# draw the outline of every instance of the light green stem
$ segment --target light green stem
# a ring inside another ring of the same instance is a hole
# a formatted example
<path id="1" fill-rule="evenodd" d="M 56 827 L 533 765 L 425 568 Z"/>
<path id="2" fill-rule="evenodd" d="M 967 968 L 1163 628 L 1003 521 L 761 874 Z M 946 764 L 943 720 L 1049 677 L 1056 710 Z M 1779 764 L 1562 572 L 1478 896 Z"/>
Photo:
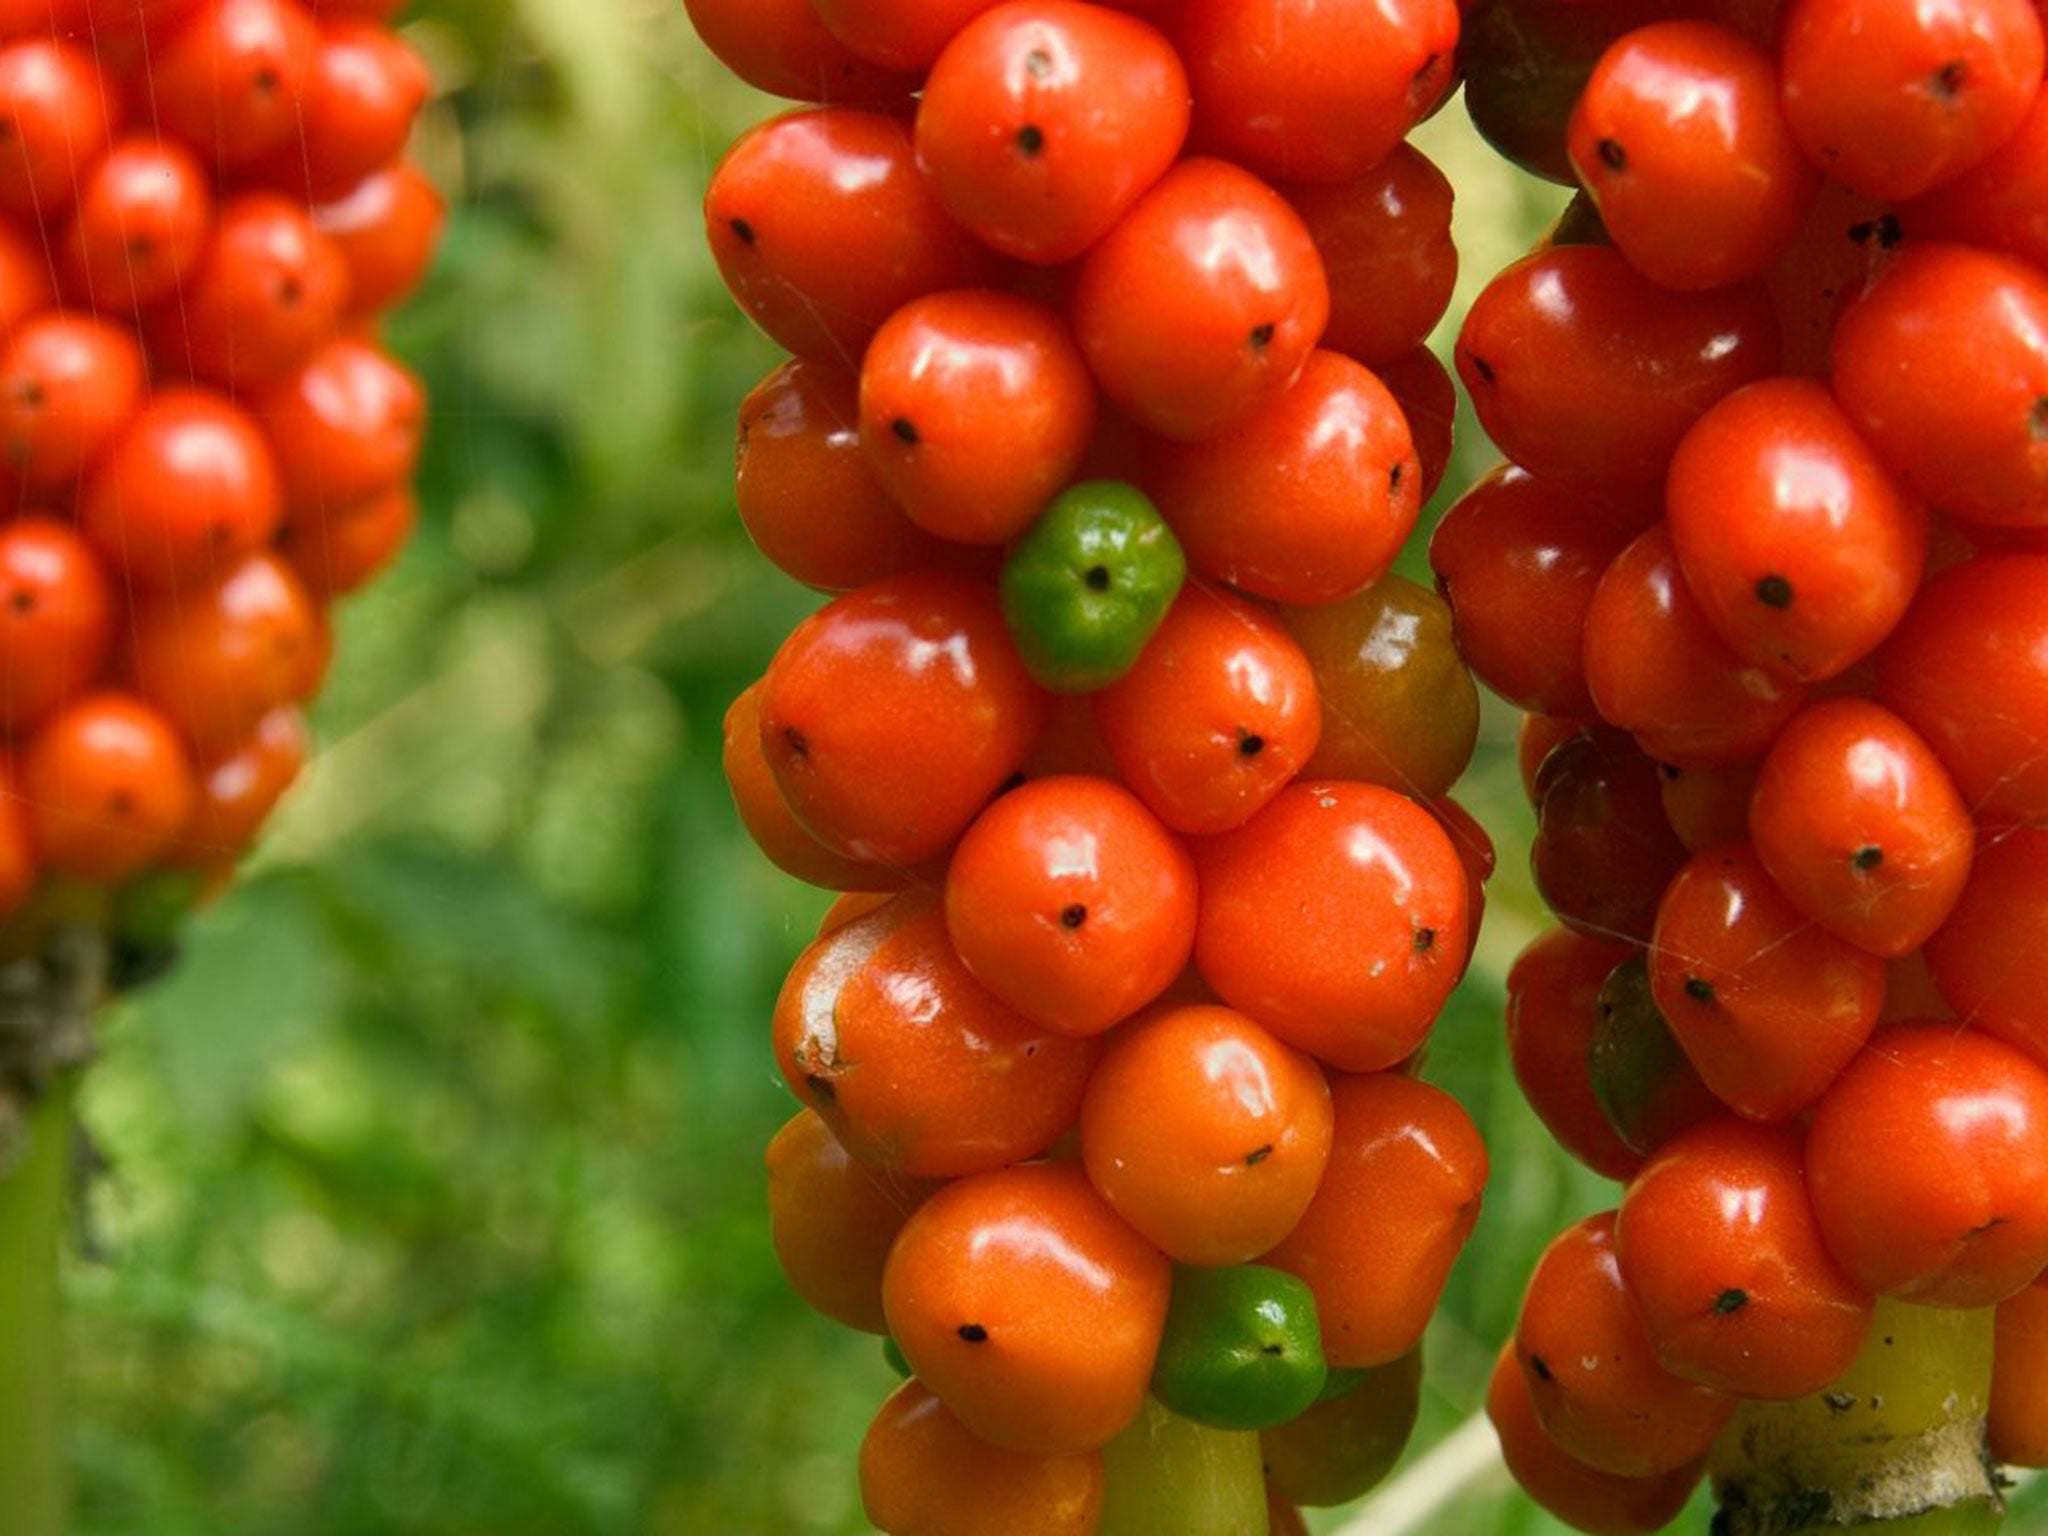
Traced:
<path id="1" fill-rule="evenodd" d="M 71 1160 L 71 1085 L 59 1084 L 30 1115 L 26 1157 L 0 1178 L 0 1530 L 11 1536 L 62 1536 L 67 1528 L 68 1482 L 62 1448 L 59 1288 L 58 1259 Z"/>
<path id="2" fill-rule="evenodd" d="M 1825 1392 L 1786 1402 L 1745 1404 L 1718 1443 L 1708 1465 L 1726 1516 L 1727 1536 L 1839 1536 L 1848 1529 L 1870 1536 L 1989 1536 L 2002 1522 L 2003 1508 L 1985 1456 L 1984 1427 L 1990 1380 L 1992 1312 L 1922 1308 L 1881 1300 L 1865 1347 L 1850 1371 Z"/>

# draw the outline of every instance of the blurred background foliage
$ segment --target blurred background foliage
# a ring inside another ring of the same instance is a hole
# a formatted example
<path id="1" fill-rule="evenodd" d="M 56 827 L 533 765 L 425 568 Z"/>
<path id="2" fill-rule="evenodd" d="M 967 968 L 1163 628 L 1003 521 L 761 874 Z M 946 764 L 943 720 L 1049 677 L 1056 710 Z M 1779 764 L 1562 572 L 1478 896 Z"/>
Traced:
<path id="1" fill-rule="evenodd" d="M 773 105 L 721 78 L 672 0 L 420 0 L 406 29 L 443 88 L 417 145 L 453 210 L 438 273 L 389 333 L 435 398 L 420 539 L 395 574 L 342 612 L 340 662 L 317 718 L 324 751 L 239 886 L 193 925 L 180 970 L 111 1017 L 84 1113 L 108 1161 L 68 1283 L 74 1450 L 85 1536 L 638 1536 L 862 1533 L 853 1462 L 866 1419 L 892 1382 L 875 1343 L 810 1317 L 784 1289 L 766 1238 L 761 1149 L 793 1107 L 772 1066 L 765 1025 L 778 980 L 825 905 L 756 857 L 730 812 L 716 760 L 722 711 L 814 599 L 754 555 L 730 510 L 731 412 L 775 355 L 731 310 L 703 248 L 698 201 L 721 148 Z M 1410 1462 L 1473 1414 L 1534 1254 L 1561 1225 L 1612 1197 L 1558 1155 L 1519 1099 L 1500 1047 L 1501 977 L 1540 919 L 1520 855 L 1531 825 L 1514 780 L 1510 716 L 1495 709 L 1464 793 L 1505 853 L 1475 971 L 1440 1025 L 1429 1071 L 1479 1119 L 1496 1159 L 1484 1217 L 1431 1335 L 1424 1415 Z M 1422 137 L 1460 186 L 1461 307 L 1562 201 L 1511 177 L 1468 137 L 1454 105 Z M 1555 1532 L 1492 1468 L 1458 1477 L 1426 1531 Z M 1491 457 L 1469 422 L 1447 496 Z"/>

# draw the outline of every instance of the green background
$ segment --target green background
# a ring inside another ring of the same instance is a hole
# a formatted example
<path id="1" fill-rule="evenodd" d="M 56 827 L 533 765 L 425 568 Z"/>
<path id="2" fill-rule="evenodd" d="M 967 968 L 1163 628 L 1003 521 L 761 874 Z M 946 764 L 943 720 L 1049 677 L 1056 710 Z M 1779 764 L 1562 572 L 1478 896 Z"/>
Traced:
<path id="1" fill-rule="evenodd" d="M 761 1149 L 792 1108 L 766 1044 L 773 992 L 827 900 L 770 870 L 736 826 L 716 763 L 721 712 L 816 598 L 775 573 L 747 544 L 730 507 L 732 411 L 776 355 L 731 309 L 703 248 L 698 202 L 723 145 L 775 105 L 721 78 L 672 0 L 430 0 L 405 25 L 442 87 L 416 146 L 453 213 L 437 274 L 389 333 L 434 395 L 421 536 L 394 575 L 343 608 L 339 661 L 317 715 L 323 751 L 238 888 L 193 924 L 179 972 L 111 1016 L 84 1110 L 105 1159 L 68 1276 L 74 1457 L 86 1536 L 577 1536 L 862 1533 L 853 1462 L 864 1423 L 893 1381 L 874 1342 L 810 1317 L 785 1290 L 767 1242 Z M 1521 855 L 1531 826 L 1514 780 L 1511 714 L 1493 707 L 1464 797 L 1503 846 L 1478 962 L 1438 1027 L 1428 1075 L 1461 1097 L 1486 1134 L 1496 1165 L 1482 1220 L 1430 1333 L 1423 1419 L 1407 1465 L 1473 1415 L 1533 1256 L 1564 1223 L 1611 1200 L 1611 1187 L 1566 1163 L 1520 1101 L 1500 1045 L 1501 976 L 1541 920 Z M 1460 187 L 1461 298 L 1519 250 L 1563 196 L 1516 180 L 1468 137 L 1455 104 L 1421 137 Z M 1483 1459 L 1435 1479 L 1430 1533 L 1555 1532 Z M 1490 460 L 1468 423 L 1453 484 Z"/>

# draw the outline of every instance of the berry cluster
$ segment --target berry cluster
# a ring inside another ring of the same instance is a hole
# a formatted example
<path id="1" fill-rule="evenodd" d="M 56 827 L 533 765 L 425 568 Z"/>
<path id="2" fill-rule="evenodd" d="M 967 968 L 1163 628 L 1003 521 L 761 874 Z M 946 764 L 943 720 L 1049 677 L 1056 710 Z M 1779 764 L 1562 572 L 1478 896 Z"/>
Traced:
<path id="1" fill-rule="evenodd" d="M 1535 1496 L 1587 1531 L 1651 1531 L 1675 1514 L 1738 1402 L 1818 1393 L 1857 1359 L 1878 1297 L 1946 1309 L 2004 1305 L 1991 1440 L 1998 1454 L 2039 1462 L 2048 1446 L 2040 1276 L 2048 1261 L 2048 1005 L 2032 974 L 2048 943 L 2048 184 L 2042 24 L 2030 0 L 1933 7 L 1882 0 L 1635 4 L 1492 0 L 1473 18 L 1468 98 L 1481 128 L 1511 157 L 1582 192 L 1550 238 L 1491 282 L 1464 323 L 1455 360 L 1481 420 L 1508 458 L 1447 514 L 1430 551 L 1467 660 L 1492 689 L 1527 711 L 1523 762 L 1538 815 L 1535 879 L 1562 924 L 1527 948 L 1510 977 L 1510 1040 L 1524 1091 L 1566 1148 L 1627 1187 L 1618 1209 L 1574 1226 L 1542 1258 L 1490 1398 L 1512 1467 Z"/>
<path id="2" fill-rule="evenodd" d="M 0 8 L 0 495 L 12 509 L 0 535 L 0 825 L 0 916 L 20 908 L 38 888 L 118 888 L 153 870 L 224 876 L 297 772 L 307 746 L 297 707 L 317 689 L 329 657 L 328 601 L 366 582 L 392 558 L 415 519 L 408 483 L 425 418 L 418 382 L 375 344 L 377 314 L 410 291 L 427 263 L 442 214 L 438 196 L 400 156 L 429 86 L 422 62 L 384 25 L 384 0 L 11 0 Z"/>
<path id="3" fill-rule="evenodd" d="M 1459 17 L 1451 0 L 1336 7 L 1300 0 L 1107 6 L 1074 0 L 686 0 L 708 46 L 752 85 L 809 103 L 743 134 L 710 179 L 705 225 L 720 271 L 743 310 L 792 355 L 741 406 L 737 506 L 756 543 L 782 570 L 833 598 L 797 628 L 728 715 L 724 764 L 744 823 L 781 869 L 845 895 L 787 979 L 773 1022 L 776 1057 L 803 1107 L 769 1151 L 774 1237 L 793 1286 L 826 1314 L 888 1337 L 912 1377 L 881 1410 L 861 1457 L 868 1515 L 891 1535 L 1300 1529 L 1293 1504 L 1346 1502 L 1386 1472 L 1413 1420 L 1421 1331 L 1477 1214 L 1487 1159 L 1466 1113 L 1412 1069 L 1470 953 L 1491 846 L 1446 792 L 1473 750 L 1477 700 L 1440 599 L 1389 571 L 1448 455 L 1451 382 L 1423 345 L 1455 277 L 1448 183 L 1403 137 L 1447 92 Z M 1191 1488 L 1247 1508 L 1186 1512 Z"/>

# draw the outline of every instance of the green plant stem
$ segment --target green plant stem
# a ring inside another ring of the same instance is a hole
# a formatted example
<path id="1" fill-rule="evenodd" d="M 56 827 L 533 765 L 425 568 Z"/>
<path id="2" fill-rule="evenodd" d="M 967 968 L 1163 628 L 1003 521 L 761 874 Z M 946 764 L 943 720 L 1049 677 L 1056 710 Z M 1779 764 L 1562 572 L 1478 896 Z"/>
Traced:
<path id="1" fill-rule="evenodd" d="M 1990 1380 L 1992 1312 L 1922 1308 L 1881 1300 L 1864 1348 L 1851 1370 L 1825 1392 L 1787 1402 L 1745 1404 L 1722 1436 L 1709 1461 L 1728 1536 L 1837 1536 L 1849 1528 L 1866 1536 L 1987 1536 L 2001 1525 L 2004 1510 L 1986 1457 L 1983 1428 Z"/>
<path id="2" fill-rule="evenodd" d="M 0 1530 L 11 1536 L 62 1536 L 67 1526 L 68 1486 L 61 1440 L 61 1392 L 58 1260 L 71 1157 L 72 1093 L 69 1081 L 58 1084 L 29 1115 L 26 1156 L 0 1179 Z"/>

